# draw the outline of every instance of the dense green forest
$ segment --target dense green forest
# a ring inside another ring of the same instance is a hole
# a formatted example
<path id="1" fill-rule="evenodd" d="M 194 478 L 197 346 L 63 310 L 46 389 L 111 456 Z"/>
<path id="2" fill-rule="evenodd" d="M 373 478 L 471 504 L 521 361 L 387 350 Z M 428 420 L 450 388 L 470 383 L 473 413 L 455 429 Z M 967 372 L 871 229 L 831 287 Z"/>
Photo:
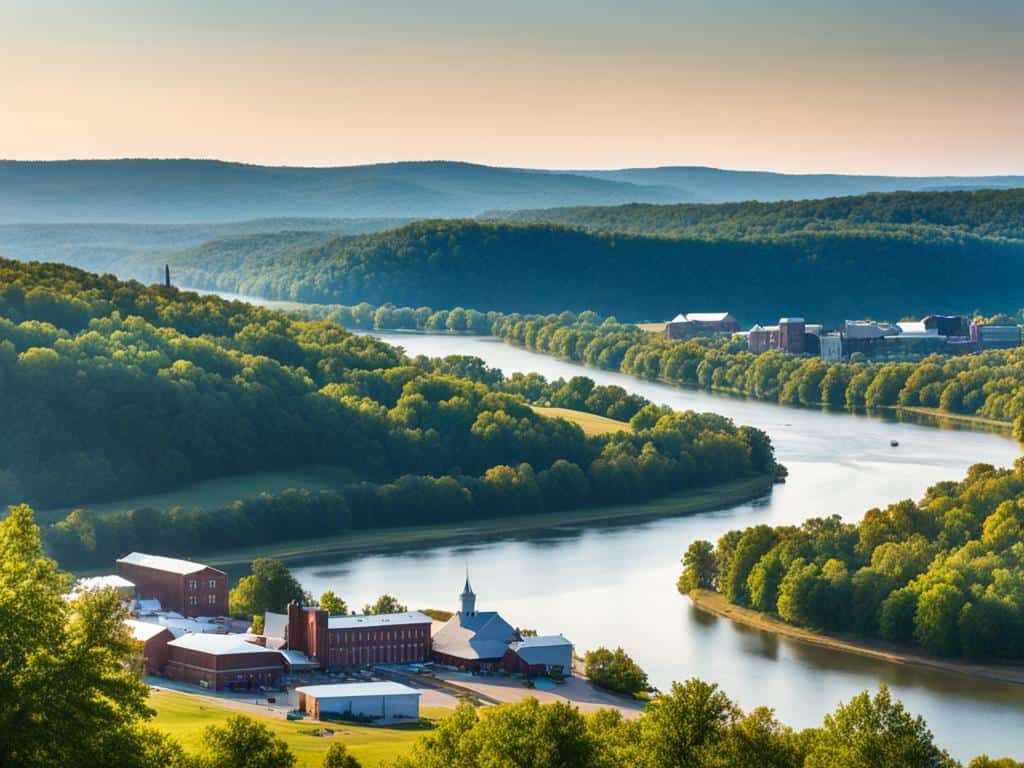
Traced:
<path id="1" fill-rule="evenodd" d="M 919 406 L 1014 423 L 1015 435 L 1024 441 L 1024 348 L 997 350 L 959 356 L 930 355 L 917 362 L 883 362 L 857 361 L 828 363 L 816 357 L 798 357 L 779 351 L 756 355 L 747 351 L 744 340 L 735 338 L 671 340 L 607 319 L 598 324 L 594 313 L 540 316 L 503 315 L 493 323 L 494 333 L 506 341 L 577 362 L 652 379 L 734 393 L 792 405 L 825 405 L 836 408 L 872 408 L 898 406 Z"/>
<path id="2" fill-rule="evenodd" d="M 650 497 L 775 469 L 772 447 L 765 434 L 712 414 L 672 413 L 614 387 L 596 387 L 589 379 L 549 382 L 535 375 L 506 377 L 474 358 L 408 359 L 398 349 L 367 336 L 357 336 L 328 321 L 303 319 L 241 303 L 93 275 L 63 265 L 0 262 L 0 417 L 6 436 L 0 448 L 0 504 L 27 500 L 43 506 L 72 505 L 170 488 L 198 479 L 316 463 L 350 468 L 365 481 L 333 492 L 288 494 L 239 502 L 229 510 L 151 510 L 101 517 L 78 511 L 46 531 L 47 542 L 67 566 L 84 567 L 153 541 L 181 553 L 230 543 L 249 543 L 304 535 L 303 521 L 325 531 L 494 516 Z M 630 421 L 632 430 L 590 438 L 569 421 L 538 416 L 528 402 L 556 402 Z"/>
<path id="3" fill-rule="evenodd" d="M 133 256 L 113 261 L 108 268 L 120 275 L 152 281 L 153 269 L 168 260 L 179 285 L 313 303 L 467 307 L 506 312 L 545 312 L 588 308 L 627 320 L 663 320 L 681 311 L 729 310 L 744 323 L 769 322 L 786 313 L 834 325 L 848 318 L 920 315 L 936 312 L 998 312 L 1020 304 L 1015 288 L 1024 275 L 1024 239 L 1020 238 L 1024 213 L 1024 193 L 1013 191 L 966 193 L 912 193 L 799 203 L 692 206 L 677 215 L 675 207 L 596 209 L 591 217 L 608 223 L 596 232 L 549 222 L 421 221 L 396 229 L 313 244 L 283 234 L 214 241 L 168 255 Z"/>
<path id="4" fill-rule="evenodd" d="M 761 526 L 727 532 L 714 547 L 708 542 L 695 542 L 688 550 L 678 588 L 684 592 L 700 587 L 718 589 L 729 601 L 777 615 L 789 623 L 829 631 L 847 632 L 918 646 L 932 654 L 990 661 L 1024 659 L 1024 458 L 1007 470 L 981 464 L 971 467 L 965 480 L 942 482 L 930 487 L 921 501 L 905 500 L 868 512 L 858 524 L 843 523 L 837 516 L 811 519 L 798 526 Z"/>
<path id="5" fill-rule="evenodd" d="M 783 239 L 794 234 L 839 232 L 856 230 L 882 232 L 911 231 L 922 237 L 938 238 L 959 233 L 1017 240 L 1024 240 L 1024 187 L 1019 189 L 940 192 L 899 192 L 776 202 L 750 201 L 717 205 L 695 204 L 658 205 L 637 203 L 618 206 L 594 206 L 501 212 L 487 216 L 513 221 L 534 221 L 581 227 L 592 231 L 735 240 Z"/>
<path id="6" fill-rule="evenodd" d="M 142 646 L 131 639 L 119 596 L 112 590 L 86 590 L 66 600 L 72 579 L 45 556 L 31 510 L 22 504 L 0 523 L 0 628 L 5 655 L 0 670 L 0 765 L 22 768 L 93 768 L 104 764 L 138 768 L 291 768 L 297 763 L 287 744 L 256 719 L 234 713 L 224 724 L 206 728 L 197 753 L 188 751 L 153 725 L 149 686 L 142 680 Z M 765 706 L 745 712 L 715 685 L 691 678 L 656 697 L 636 720 L 609 709 L 585 715 L 568 703 L 541 704 L 535 699 L 477 710 L 465 700 L 406 754 L 387 763 L 393 768 L 493 768 L 497 766 L 528 766 L 532 768 L 664 768 L 669 765 L 706 768 L 956 768 L 959 764 L 939 747 L 923 719 L 910 713 L 883 686 L 874 696 L 863 692 L 825 716 L 820 726 L 799 731 L 786 726 Z M 324 768 L 358 768 L 359 763 L 345 751 L 343 731 L 325 745 Z M 1015 760 L 979 756 L 968 768 L 1022 768 Z"/>

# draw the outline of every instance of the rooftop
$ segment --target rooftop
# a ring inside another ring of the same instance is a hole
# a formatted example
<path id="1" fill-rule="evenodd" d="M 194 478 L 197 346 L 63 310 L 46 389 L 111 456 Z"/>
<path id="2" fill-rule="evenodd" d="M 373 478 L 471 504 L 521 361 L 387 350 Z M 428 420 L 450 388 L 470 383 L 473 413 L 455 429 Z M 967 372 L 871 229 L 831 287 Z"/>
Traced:
<path id="1" fill-rule="evenodd" d="M 686 320 L 693 322 L 722 322 L 729 318 L 729 312 L 715 312 L 713 313 L 688 313 L 686 316 Z"/>
<path id="2" fill-rule="evenodd" d="M 132 552 L 116 562 L 184 575 L 196 573 L 209 567 L 203 564 L 185 560 L 136 552 Z"/>
<path id="3" fill-rule="evenodd" d="M 94 589 L 102 589 L 106 588 L 121 589 L 134 589 L 135 585 L 134 583 L 115 574 L 86 578 L 82 578 L 77 581 L 75 585 L 76 591 Z"/>
<path id="4" fill-rule="evenodd" d="M 517 650 L 521 648 L 548 647 L 559 646 L 570 646 L 573 644 L 561 635 L 551 635 L 547 636 L 532 636 L 524 637 L 522 641 L 511 643 L 510 646 L 513 650 Z"/>
<path id="5" fill-rule="evenodd" d="M 167 628 L 161 625 L 152 623 L 129 619 L 124 622 L 131 632 L 134 639 L 144 643 L 153 637 L 167 630 Z"/>
<path id="6" fill-rule="evenodd" d="M 316 699 L 325 698 L 395 695 L 421 695 L 419 691 L 410 687 L 392 681 L 379 681 L 381 682 L 348 683 L 317 685 L 298 687 L 296 691 Z"/>
<path id="7" fill-rule="evenodd" d="M 190 633 L 182 636 L 168 643 L 169 646 L 198 651 L 213 655 L 221 655 L 255 653 L 265 653 L 269 650 L 262 646 L 246 641 L 244 635 L 232 635 L 201 633 Z"/>
<path id="8" fill-rule="evenodd" d="M 331 616 L 328 620 L 328 629 L 348 629 L 399 626 L 418 624 L 430 624 L 432 620 L 429 616 L 417 611 L 404 613 L 363 615 Z"/>

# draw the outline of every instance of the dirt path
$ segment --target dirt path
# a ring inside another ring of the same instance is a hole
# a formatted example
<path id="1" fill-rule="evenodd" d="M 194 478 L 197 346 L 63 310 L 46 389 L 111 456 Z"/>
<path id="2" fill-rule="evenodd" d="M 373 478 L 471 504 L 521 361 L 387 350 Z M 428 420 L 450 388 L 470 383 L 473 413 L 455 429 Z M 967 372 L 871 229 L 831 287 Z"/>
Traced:
<path id="1" fill-rule="evenodd" d="M 769 632 L 823 647 L 898 664 L 919 666 L 1024 686 L 1024 665 L 988 665 L 931 657 L 903 647 L 878 641 L 819 633 L 793 626 L 766 614 L 731 604 L 720 593 L 703 590 L 695 590 L 688 595 L 696 607 L 707 612 L 759 630 Z"/>

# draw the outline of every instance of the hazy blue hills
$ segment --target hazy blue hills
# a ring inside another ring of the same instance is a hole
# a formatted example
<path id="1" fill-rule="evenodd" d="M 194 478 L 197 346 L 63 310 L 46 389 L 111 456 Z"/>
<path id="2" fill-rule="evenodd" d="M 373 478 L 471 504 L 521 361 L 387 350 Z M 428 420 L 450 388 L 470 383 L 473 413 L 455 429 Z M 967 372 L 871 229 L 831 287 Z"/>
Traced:
<path id="1" fill-rule="evenodd" d="M 580 172 L 514 169 L 455 162 L 411 162 L 328 168 L 273 167 L 205 160 L 163 160 L 127 159 L 42 162 L 0 161 L 0 222 L 89 222 L 169 223 L 223 221 L 270 217 L 417 218 L 475 216 L 485 211 L 568 206 L 795 199 L 902 190 L 969 188 L 1003 188 L 1024 185 L 1024 177 L 906 177 L 784 174 L 694 167 L 673 167 Z"/>
<path id="2" fill-rule="evenodd" d="M 487 209 L 635 202 L 675 202 L 692 199 L 675 190 L 578 175 L 500 168 L 449 162 L 416 162 L 330 168 L 272 167 L 200 160 L 104 160 L 47 162 L 0 162 L 0 222 L 133 222 L 158 223 L 245 219 L 275 216 L 330 217 L 443 217 L 475 215 Z"/>
<path id="3" fill-rule="evenodd" d="M 794 200 L 864 194 L 870 192 L 959 190 L 964 189 L 1001 189 L 1024 186 L 1024 176 L 953 177 L 949 176 L 915 177 L 826 174 L 788 174 L 760 171 L 739 171 L 695 166 L 586 171 L 573 171 L 598 179 L 642 185 L 654 185 L 686 190 L 694 202 L 718 202 Z"/>

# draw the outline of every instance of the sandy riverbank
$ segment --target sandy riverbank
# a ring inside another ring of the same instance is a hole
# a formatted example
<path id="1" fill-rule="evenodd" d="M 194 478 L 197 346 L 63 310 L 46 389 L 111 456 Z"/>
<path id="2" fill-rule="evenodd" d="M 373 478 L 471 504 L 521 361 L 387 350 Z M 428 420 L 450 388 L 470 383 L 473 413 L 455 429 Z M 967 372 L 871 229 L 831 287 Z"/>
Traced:
<path id="1" fill-rule="evenodd" d="M 883 642 L 816 632 L 791 625 L 764 613 L 731 604 L 720 593 L 703 590 L 695 590 L 688 594 L 692 602 L 699 609 L 756 629 L 842 652 L 855 654 L 892 663 L 918 666 L 1019 685 L 1024 685 L 1024 665 L 988 665 L 928 656 L 914 650 Z"/>

